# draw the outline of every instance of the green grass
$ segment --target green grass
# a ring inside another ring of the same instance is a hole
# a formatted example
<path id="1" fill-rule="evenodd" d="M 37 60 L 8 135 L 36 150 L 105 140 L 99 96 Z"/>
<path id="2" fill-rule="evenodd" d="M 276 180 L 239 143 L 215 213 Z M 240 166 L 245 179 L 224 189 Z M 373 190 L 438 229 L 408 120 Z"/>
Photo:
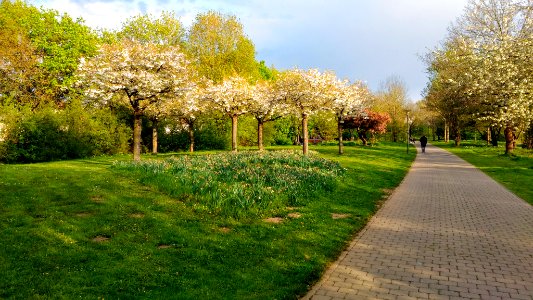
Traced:
<path id="1" fill-rule="evenodd" d="M 521 198 L 533 205 L 533 191 L 532 187 L 533 179 L 533 151 L 520 148 L 516 148 L 511 155 L 504 155 L 505 150 L 504 145 L 497 147 L 487 146 L 486 143 L 478 142 L 463 142 L 459 147 L 455 147 L 453 142 L 447 144 L 442 142 L 434 143 L 434 144 L 447 150 L 457 155 L 475 166 L 494 179 L 499 182 Z"/>
<path id="2" fill-rule="evenodd" d="M 272 217 L 280 217 L 283 221 L 279 224 L 264 222 L 263 217 L 239 219 L 196 209 L 194 203 L 170 196 L 151 183 L 141 184 L 142 176 L 117 170 L 112 167 L 113 160 L 126 161 L 128 156 L 24 165 L 0 165 L 0 298 L 42 299 L 101 298 L 258 299 L 293 299 L 302 294 L 318 279 L 328 264 L 336 258 L 356 232 L 365 224 L 380 202 L 404 177 L 415 154 L 406 155 L 404 145 L 382 144 L 375 147 L 345 147 L 345 155 L 339 157 L 334 146 L 311 146 L 322 157 L 339 162 L 346 171 L 333 192 L 319 194 L 296 207 L 280 209 Z M 333 214 L 346 214 L 347 218 L 333 219 Z M 288 217 L 297 213 L 299 218 Z"/>

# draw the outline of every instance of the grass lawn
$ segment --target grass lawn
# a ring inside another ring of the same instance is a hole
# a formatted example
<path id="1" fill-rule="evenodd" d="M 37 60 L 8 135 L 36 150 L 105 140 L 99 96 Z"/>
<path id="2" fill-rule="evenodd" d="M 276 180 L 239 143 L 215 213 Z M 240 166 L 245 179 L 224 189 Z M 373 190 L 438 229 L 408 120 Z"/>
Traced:
<path id="1" fill-rule="evenodd" d="M 81 160 L 22 165 L 0 165 L 0 298 L 45 299 L 99 298 L 260 299 L 292 299 L 304 294 L 347 245 L 352 236 L 363 227 L 382 199 L 401 182 L 415 156 L 414 150 L 407 155 L 403 144 L 381 144 L 375 147 L 345 146 L 345 155 L 339 157 L 335 146 L 311 146 L 322 157 L 339 162 L 347 170 L 333 192 L 321 194 L 299 206 L 277 210 L 276 215 L 239 219 L 196 209 L 194 204 L 169 195 L 152 184 L 142 184 L 134 172 L 129 175 L 112 167 L 112 162 L 130 160 L 129 155 Z M 266 217 L 279 217 L 282 223 L 265 222 Z"/>
<path id="2" fill-rule="evenodd" d="M 469 162 L 506 187 L 524 200 L 533 205 L 533 190 L 532 186 L 533 180 L 533 151 L 520 148 L 515 149 L 512 156 L 504 155 L 505 149 L 505 144 L 498 147 L 487 146 L 485 142 L 463 142 L 459 147 L 455 147 L 453 143 L 436 142 L 435 145 L 445 149 L 457 155 L 463 159 Z"/>

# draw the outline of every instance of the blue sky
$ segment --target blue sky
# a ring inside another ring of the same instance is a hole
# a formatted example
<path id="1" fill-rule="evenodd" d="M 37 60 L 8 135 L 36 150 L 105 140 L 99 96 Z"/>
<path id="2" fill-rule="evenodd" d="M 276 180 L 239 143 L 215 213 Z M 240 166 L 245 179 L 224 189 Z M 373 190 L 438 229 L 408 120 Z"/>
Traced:
<path id="1" fill-rule="evenodd" d="M 126 18 L 143 13 L 147 13 L 157 16 L 163 11 L 174 11 L 186 27 L 190 25 L 198 13 L 213 10 L 237 16 L 243 25 L 246 33 L 256 46 L 257 58 L 279 69 L 300 68 L 316 68 L 333 71 L 341 78 L 365 81 L 374 92 L 390 76 L 398 76 L 406 83 L 410 100 L 415 101 L 422 99 L 421 93 L 427 81 L 424 64 L 419 57 L 435 47 L 446 37 L 448 26 L 462 14 L 468 0 L 217 0 L 33 0 L 29 0 L 33 5 L 65 12 L 74 17 L 82 17 L 88 25 L 94 28 L 118 29 Z"/>

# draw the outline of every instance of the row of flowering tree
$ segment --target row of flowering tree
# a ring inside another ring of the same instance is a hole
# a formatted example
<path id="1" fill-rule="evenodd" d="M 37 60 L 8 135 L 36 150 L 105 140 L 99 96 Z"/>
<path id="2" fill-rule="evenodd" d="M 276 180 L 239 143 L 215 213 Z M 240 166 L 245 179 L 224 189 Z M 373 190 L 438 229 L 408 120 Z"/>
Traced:
<path id="1" fill-rule="evenodd" d="M 427 61 L 430 80 L 426 93 L 427 104 L 449 122 L 455 130 L 457 145 L 460 138 L 459 129 L 465 124 L 477 122 L 489 127 L 503 129 L 506 143 L 506 153 L 512 152 L 517 137 L 528 127 L 533 128 L 533 11 L 530 0 L 470 0 L 464 15 L 450 29 L 449 35 L 442 48 L 428 54 Z"/>
<path id="2" fill-rule="evenodd" d="M 237 129 L 239 116 L 251 113 L 258 121 L 258 149 L 263 150 L 262 131 L 264 123 L 292 113 L 301 118 L 303 137 L 303 153 L 308 154 L 308 116 L 322 110 L 334 111 L 339 123 L 339 150 L 342 154 L 342 123 L 345 115 L 356 114 L 362 111 L 369 90 L 359 81 L 351 85 L 348 81 L 338 79 L 333 72 L 320 72 L 316 69 L 304 70 L 295 69 L 282 72 L 276 80 L 263 80 L 253 83 L 249 79 L 236 75 L 215 84 L 205 79 L 200 80 L 194 69 L 177 46 L 163 46 L 150 43 L 140 43 L 132 41 L 121 42 L 102 46 L 98 54 L 90 59 L 82 61 L 78 70 L 78 85 L 83 87 L 87 98 L 97 105 L 103 105 L 112 101 L 125 101 L 130 105 L 134 113 L 134 121 L 133 152 L 135 161 L 140 159 L 140 147 L 141 117 L 147 114 L 158 117 L 162 115 L 176 117 L 183 121 L 189 129 L 191 142 L 190 151 L 194 151 L 194 122 L 199 114 L 212 110 L 218 110 L 232 120 L 232 150 L 237 152 Z"/>
<path id="3" fill-rule="evenodd" d="M 190 151 L 194 150 L 194 133 L 200 116 L 213 116 L 212 112 L 218 111 L 232 121 L 232 150 L 237 151 L 237 129 L 239 117 L 245 114 L 257 119 L 257 145 L 263 150 L 263 125 L 290 114 L 300 118 L 303 130 L 303 152 L 308 153 L 308 120 L 310 115 L 324 110 L 336 114 L 339 127 L 339 151 L 342 152 L 342 117 L 361 111 L 369 92 L 361 82 L 352 83 L 339 79 L 331 72 L 294 69 L 279 73 L 256 61 L 254 46 L 235 16 L 225 15 L 213 11 L 199 14 L 187 30 L 173 13 L 163 13 L 158 19 L 148 15 L 140 15 L 127 20 L 119 31 L 97 33 L 84 25 L 82 21 L 74 21 L 66 15 L 61 17 L 57 13 L 41 11 L 21 2 L 2 1 L 0 5 L 0 21 L 6 28 L 0 34 L 1 54 L 5 54 L 0 61 L 0 109 L 6 103 L 15 103 L 18 108 L 26 105 L 31 108 L 30 115 L 49 106 L 59 110 L 80 106 L 79 113 L 95 116 L 100 112 L 115 118 L 121 130 L 120 152 L 128 148 L 124 119 L 118 112 L 127 107 L 133 121 L 133 155 L 135 160 L 140 160 L 142 119 L 150 119 L 152 126 L 152 152 L 158 152 L 158 123 L 165 119 L 179 120 L 189 133 Z M 49 31 L 50 26 L 62 29 Z M 102 129 L 110 122 L 103 121 Z M 55 32 L 65 33 L 59 38 Z M 18 128 L 14 124 L 7 129 Z"/>

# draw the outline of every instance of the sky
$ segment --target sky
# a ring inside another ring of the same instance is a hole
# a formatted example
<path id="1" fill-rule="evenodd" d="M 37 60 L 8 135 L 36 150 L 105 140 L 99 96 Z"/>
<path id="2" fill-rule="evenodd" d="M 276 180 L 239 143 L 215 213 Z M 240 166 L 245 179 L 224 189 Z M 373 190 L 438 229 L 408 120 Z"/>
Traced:
<path id="1" fill-rule="evenodd" d="M 131 17 L 141 14 L 159 16 L 162 11 L 173 11 L 186 27 L 190 26 L 197 14 L 213 10 L 236 16 L 243 25 L 245 33 L 255 43 L 257 60 L 264 60 L 267 65 L 283 70 L 297 67 L 303 69 L 316 68 L 335 72 L 339 78 L 364 81 L 373 91 L 377 91 L 390 76 L 402 79 L 407 88 L 409 100 L 414 102 L 423 98 L 422 92 L 427 83 L 426 66 L 420 58 L 439 45 L 447 35 L 447 28 L 462 14 L 468 0 L 28 0 L 33 5 L 66 13 L 75 18 L 82 17 L 91 28 L 119 29 L 124 21 Z"/>

